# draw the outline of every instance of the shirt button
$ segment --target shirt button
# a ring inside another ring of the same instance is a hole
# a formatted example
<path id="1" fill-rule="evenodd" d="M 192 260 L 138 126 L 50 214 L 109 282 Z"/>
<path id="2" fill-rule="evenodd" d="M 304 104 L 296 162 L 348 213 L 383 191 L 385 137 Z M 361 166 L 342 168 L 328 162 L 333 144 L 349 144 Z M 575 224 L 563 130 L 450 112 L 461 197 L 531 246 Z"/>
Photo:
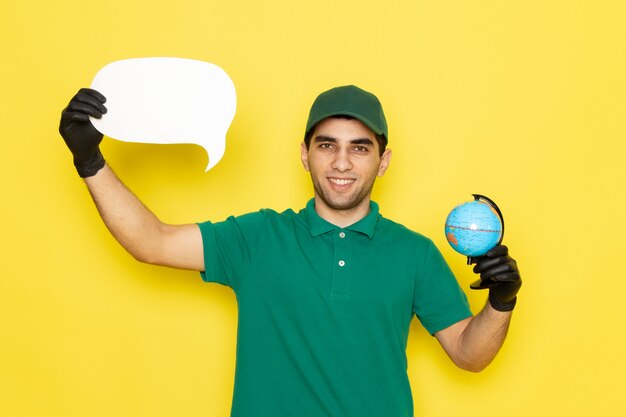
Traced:
<path id="1" fill-rule="evenodd" d="M 344 232 L 340 232 L 339 235 L 340 238 L 345 238 L 345 236 L 346 236 Z"/>
<path id="2" fill-rule="evenodd" d="M 340 260 L 338 263 L 340 267 L 343 267 L 345 265 L 345 261 L 344 260 Z"/>

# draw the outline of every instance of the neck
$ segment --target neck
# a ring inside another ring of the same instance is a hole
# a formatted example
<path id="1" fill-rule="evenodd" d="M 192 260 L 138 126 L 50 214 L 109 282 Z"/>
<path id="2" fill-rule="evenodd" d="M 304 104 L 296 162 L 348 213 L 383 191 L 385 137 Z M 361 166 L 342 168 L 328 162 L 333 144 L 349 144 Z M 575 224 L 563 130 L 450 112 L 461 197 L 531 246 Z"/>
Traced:
<path id="1" fill-rule="evenodd" d="M 368 215 L 370 211 L 370 201 L 369 196 L 365 198 L 355 207 L 348 209 L 335 209 L 330 207 L 323 202 L 323 200 L 316 195 L 315 198 L 315 209 L 318 215 L 329 223 L 342 228 L 352 225 Z"/>

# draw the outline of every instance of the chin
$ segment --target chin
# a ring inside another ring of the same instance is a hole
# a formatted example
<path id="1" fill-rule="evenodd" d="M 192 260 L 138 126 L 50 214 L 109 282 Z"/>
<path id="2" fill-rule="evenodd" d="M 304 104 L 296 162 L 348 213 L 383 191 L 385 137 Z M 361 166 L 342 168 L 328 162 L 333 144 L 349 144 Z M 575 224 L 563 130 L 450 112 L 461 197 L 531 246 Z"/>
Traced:
<path id="1" fill-rule="evenodd" d="M 336 210 L 349 210 L 353 209 L 357 207 L 362 203 L 365 198 L 358 196 L 352 196 L 342 199 L 334 198 L 326 198 L 326 195 L 321 195 L 322 199 L 329 208 Z"/>

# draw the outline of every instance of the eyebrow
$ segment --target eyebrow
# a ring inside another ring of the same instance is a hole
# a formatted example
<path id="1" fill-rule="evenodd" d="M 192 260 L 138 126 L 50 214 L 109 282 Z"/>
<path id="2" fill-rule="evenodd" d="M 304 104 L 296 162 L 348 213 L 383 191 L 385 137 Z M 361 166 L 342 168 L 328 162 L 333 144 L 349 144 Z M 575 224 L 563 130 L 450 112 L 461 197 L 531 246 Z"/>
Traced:
<path id="1" fill-rule="evenodd" d="M 323 135 L 319 135 L 314 138 L 316 143 L 321 142 L 327 142 L 336 143 L 337 139 L 335 138 Z M 369 145 L 373 145 L 373 143 L 371 139 L 367 138 L 358 138 L 356 139 L 350 140 L 351 145 L 352 144 Z"/>
<path id="2" fill-rule="evenodd" d="M 350 141 L 351 144 L 356 144 L 369 145 L 373 145 L 373 143 L 371 139 L 367 138 L 358 138 L 360 139 L 355 139 Z"/>

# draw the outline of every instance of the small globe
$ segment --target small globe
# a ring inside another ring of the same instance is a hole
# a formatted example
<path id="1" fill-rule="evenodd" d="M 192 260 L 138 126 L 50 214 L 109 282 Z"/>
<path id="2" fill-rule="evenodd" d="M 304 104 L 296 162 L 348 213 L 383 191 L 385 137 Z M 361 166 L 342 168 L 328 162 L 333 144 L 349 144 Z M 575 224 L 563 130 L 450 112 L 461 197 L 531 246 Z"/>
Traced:
<path id="1" fill-rule="evenodd" d="M 502 236 L 503 230 L 502 222 L 499 215 L 491 205 L 483 201 L 478 200 L 459 204 L 451 211 L 446 220 L 445 227 L 445 233 L 447 240 L 454 250 L 466 256 L 472 257 L 481 256 L 485 254 L 499 243 Z"/>

